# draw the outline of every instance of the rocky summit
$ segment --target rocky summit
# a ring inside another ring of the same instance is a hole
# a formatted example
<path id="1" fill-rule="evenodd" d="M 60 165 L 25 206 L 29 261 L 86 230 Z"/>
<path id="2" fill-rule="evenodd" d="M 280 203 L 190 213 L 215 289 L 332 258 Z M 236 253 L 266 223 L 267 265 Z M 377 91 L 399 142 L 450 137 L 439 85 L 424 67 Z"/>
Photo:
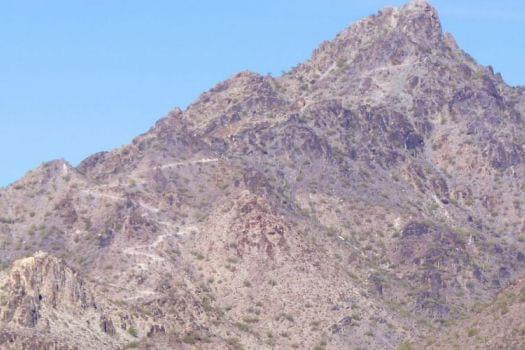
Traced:
<path id="1" fill-rule="evenodd" d="M 424 349 L 525 349 L 525 89 L 507 85 L 491 67 L 483 67 L 458 47 L 452 35 L 443 33 L 437 11 L 425 1 L 415 0 L 402 7 L 386 9 L 343 30 L 334 40 L 322 43 L 309 60 L 277 78 L 244 71 L 210 89 L 184 111 L 176 108 L 149 130 L 124 147 L 91 156 L 75 167 L 62 160 L 47 162 L 0 192 L 0 349 Z"/>

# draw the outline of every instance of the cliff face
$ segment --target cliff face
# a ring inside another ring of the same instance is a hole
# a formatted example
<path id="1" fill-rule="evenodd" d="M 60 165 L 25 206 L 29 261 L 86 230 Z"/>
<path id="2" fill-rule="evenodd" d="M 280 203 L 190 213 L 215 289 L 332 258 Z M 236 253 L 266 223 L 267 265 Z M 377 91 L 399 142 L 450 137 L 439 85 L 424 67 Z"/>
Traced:
<path id="1" fill-rule="evenodd" d="M 112 317 L 118 317 L 118 321 L 131 317 L 111 303 L 106 297 L 94 294 L 90 285 L 62 261 L 44 252 L 38 252 L 33 256 L 15 261 L 10 269 L 0 280 L 0 319 L 3 326 L 0 330 L 1 348 L 26 349 L 94 349 L 102 347 L 116 347 L 119 343 L 126 344 L 131 337 L 125 333 L 125 329 L 116 329 L 117 322 L 113 322 Z"/>
<path id="2" fill-rule="evenodd" d="M 52 346 L 87 348 L 90 335 L 100 340 L 94 347 L 117 348 L 129 343 L 140 347 L 265 348 L 394 348 L 405 342 L 441 344 L 458 341 L 440 337 L 466 328 L 459 320 L 489 316 L 478 312 L 525 273 L 525 124 L 525 92 L 509 86 L 489 67 L 482 67 L 458 47 L 451 35 L 443 33 L 436 10 L 424 1 L 414 1 L 399 9 L 386 9 L 345 29 L 333 40 L 322 44 L 309 60 L 278 78 L 243 72 L 209 90 L 185 111 L 174 110 L 128 146 L 91 156 L 75 168 L 63 161 L 46 163 L 10 187 L 0 191 L 0 257 L 5 266 L 14 265 L 2 278 L 1 337 L 18 341 L 49 341 Z M 508 303 L 516 330 L 523 324 L 517 303 Z M 521 333 L 514 332 L 508 344 L 523 345 Z M 497 327 L 484 329 L 484 337 L 496 339 Z M 472 336 L 467 346 L 483 346 L 483 339 Z"/>
<path id="3" fill-rule="evenodd" d="M 45 253 L 39 252 L 35 256 L 16 261 L 11 270 L 2 288 L 6 292 L 7 306 L 2 312 L 2 320 L 6 322 L 12 322 L 22 326 L 36 327 L 42 314 L 45 305 L 57 310 L 61 309 L 65 311 L 83 310 L 96 307 L 93 297 L 88 294 L 84 285 L 71 270 L 62 265 L 56 258 L 50 256 Z"/>

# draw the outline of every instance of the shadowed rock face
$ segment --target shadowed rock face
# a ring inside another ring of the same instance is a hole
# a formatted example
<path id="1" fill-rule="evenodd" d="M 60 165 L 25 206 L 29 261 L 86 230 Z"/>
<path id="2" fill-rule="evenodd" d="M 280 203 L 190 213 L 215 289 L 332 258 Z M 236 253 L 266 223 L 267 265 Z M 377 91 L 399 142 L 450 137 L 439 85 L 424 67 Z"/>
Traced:
<path id="1" fill-rule="evenodd" d="M 123 148 L 90 156 L 76 168 L 63 161 L 45 163 L 8 188 L 0 190 L 0 288 L 0 339 L 14 349 L 152 348 L 181 348 L 195 346 L 208 349 L 347 348 L 393 349 L 404 342 L 445 344 L 441 335 L 464 331 L 462 322 L 491 316 L 487 306 L 525 274 L 525 125 L 525 92 L 507 85 L 492 69 L 481 66 L 459 48 L 450 34 L 443 34 L 436 10 L 425 1 L 413 1 L 401 8 L 384 10 L 349 27 L 314 51 L 311 59 L 277 78 L 244 71 L 206 92 L 184 112 L 177 108 Z M 483 328 L 483 336 L 498 342 L 465 342 L 472 348 L 502 343 L 496 329 Z M 518 303 L 505 303 L 517 330 L 523 325 Z M 506 335 L 511 346 L 523 344 L 519 331 Z"/>

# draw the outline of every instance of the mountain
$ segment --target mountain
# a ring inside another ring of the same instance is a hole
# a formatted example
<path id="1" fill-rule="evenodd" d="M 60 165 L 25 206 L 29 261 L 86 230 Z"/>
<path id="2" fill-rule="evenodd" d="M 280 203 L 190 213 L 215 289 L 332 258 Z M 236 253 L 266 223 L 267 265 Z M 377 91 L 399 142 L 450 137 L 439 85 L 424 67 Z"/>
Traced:
<path id="1" fill-rule="evenodd" d="M 244 71 L 209 90 L 185 110 L 175 109 L 148 131 L 120 149 L 92 155 L 75 168 L 62 159 L 44 164 L 0 193 L 0 339 L 5 349 L 111 349 L 128 348 L 159 349 L 368 349 L 453 348 L 524 348 L 525 342 L 522 281 L 525 276 L 525 89 L 509 86 L 489 67 L 483 67 L 458 47 L 452 35 L 443 33 L 436 10 L 425 1 L 415 0 L 402 7 L 386 9 L 347 28 L 334 39 L 321 45 L 308 61 L 277 78 Z"/>

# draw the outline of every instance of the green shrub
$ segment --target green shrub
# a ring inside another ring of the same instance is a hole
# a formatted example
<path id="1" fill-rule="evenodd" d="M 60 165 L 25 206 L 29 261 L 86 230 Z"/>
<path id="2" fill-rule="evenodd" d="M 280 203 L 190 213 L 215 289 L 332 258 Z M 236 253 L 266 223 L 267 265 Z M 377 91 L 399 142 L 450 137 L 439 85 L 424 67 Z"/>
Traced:
<path id="1" fill-rule="evenodd" d="M 471 329 L 468 329 L 467 333 L 468 337 L 472 337 L 477 335 L 479 334 L 479 330 L 478 330 L 474 328 L 469 328 Z"/>
<path id="2" fill-rule="evenodd" d="M 128 334 L 129 334 L 134 337 L 138 337 L 138 332 L 136 328 L 132 327 L 131 327 L 127 330 Z"/>

